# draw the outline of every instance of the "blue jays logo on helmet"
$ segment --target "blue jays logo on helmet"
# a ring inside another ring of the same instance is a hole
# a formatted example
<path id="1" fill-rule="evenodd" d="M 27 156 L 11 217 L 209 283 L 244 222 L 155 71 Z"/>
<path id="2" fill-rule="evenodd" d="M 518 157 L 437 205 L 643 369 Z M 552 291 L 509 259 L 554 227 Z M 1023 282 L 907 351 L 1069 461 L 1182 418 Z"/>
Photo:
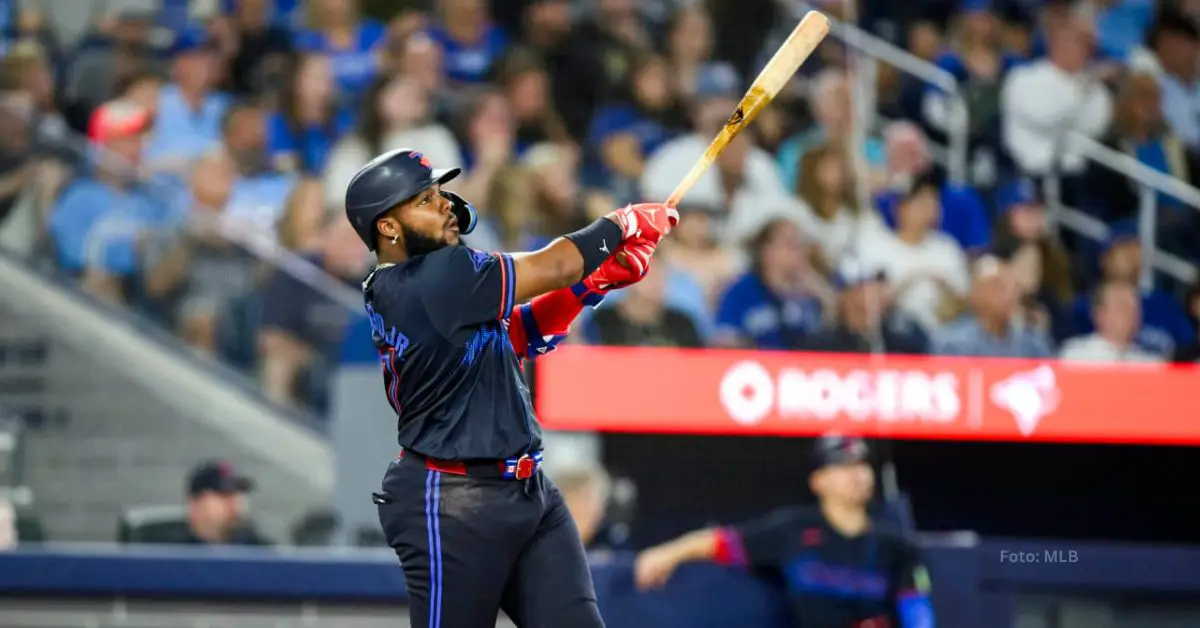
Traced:
<path id="1" fill-rule="evenodd" d="M 368 248 L 374 250 L 376 244 L 375 222 L 390 209 L 436 185 L 441 185 L 453 179 L 461 173 L 461 168 L 433 169 L 430 159 L 419 151 L 408 149 L 396 149 L 385 153 L 371 160 L 356 173 L 347 187 L 345 195 L 346 217 Z M 475 222 L 474 208 L 463 200 L 461 208 L 456 208 L 456 215 L 462 214 L 459 220 L 461 234 L 469 233 Z"/>

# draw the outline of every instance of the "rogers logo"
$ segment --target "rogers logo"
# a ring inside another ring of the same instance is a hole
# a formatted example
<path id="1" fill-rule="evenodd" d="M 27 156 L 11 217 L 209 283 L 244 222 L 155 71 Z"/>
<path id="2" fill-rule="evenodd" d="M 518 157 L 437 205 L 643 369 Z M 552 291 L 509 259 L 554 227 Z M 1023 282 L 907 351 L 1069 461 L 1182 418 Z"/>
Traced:
<path id="1" fill-rule="evenodd" d="M 1061 394 L 1057 386 L 1055 373 L 1051 367 L 1043 365 L 1033 370 L 1016 374 L 993 385 L 990 390 L 990 396 L 993 403 L 1011 414 L 1016 422 L 1020 433 L 1026 437 L 1031 436 L 1042 420 L 1057 409 Z"/>
<path id="2" fill-rule="evenodd" d="M 747 361 L 734 364 L 726 373 L 721 382 L 719 392 L 721 401 L 727 412 L 734 421 L 744 425 L 754 425 L 762 421 L 770 412 L 774 403 L 774 382 L 770 373 L 760 363 Z"/>
<path id="3" fill-rule="evenodd" d="M 730 367 L 720 383 L 721 402 L 732 419 L 742 425 L 757 425 L 776 409 L 782 418 L 803 418 L 831 421 L 843 417 L 856 421 L 876 420 L 882 422 L 914 421 L 945 424 L 956 420 L 962 409 L 958 379 L 953 373 L 906 370 L 882 370 L 854 369 L 844 373 L 829 369 L 806 370 L 790 368 L 782 369 L 776 378 L 758 362 L 744 361 Z"/>

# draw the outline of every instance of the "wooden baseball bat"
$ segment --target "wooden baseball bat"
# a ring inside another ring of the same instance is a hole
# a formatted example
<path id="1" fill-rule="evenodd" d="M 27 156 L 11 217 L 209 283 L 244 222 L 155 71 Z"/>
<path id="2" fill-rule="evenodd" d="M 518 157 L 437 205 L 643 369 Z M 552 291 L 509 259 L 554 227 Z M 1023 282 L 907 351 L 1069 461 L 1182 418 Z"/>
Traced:
<path id="1" fill-rule="evenodd" d="M 679 184 L 665 203 L 676 208 L 681 200 L 736 135 L 745 127 L 750 124 L 791 78 L 829 32 L 830 24 L 828 18 L 818 11 L 809 11 L 796 27 L 758 75 L 722 129 L 709 145 L 702 158 L 695 163 L 687 175 Z"/>

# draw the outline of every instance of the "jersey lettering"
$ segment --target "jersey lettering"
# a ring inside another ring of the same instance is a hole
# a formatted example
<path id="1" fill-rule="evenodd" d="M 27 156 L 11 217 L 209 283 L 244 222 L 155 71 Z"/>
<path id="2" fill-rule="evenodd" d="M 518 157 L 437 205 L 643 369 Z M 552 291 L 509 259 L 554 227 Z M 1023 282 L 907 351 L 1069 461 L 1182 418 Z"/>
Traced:
<path id="1" fill-rule="evenodd" d="M 372 305 L 368 303 L 366 307 L 372 332 L 376 345 L 394 349 L 397 354 L 402 354 L 409 344 L 408 338 L 393 326 L 389 327 L 385 324 L 383 317 L 375 311 Z"/>

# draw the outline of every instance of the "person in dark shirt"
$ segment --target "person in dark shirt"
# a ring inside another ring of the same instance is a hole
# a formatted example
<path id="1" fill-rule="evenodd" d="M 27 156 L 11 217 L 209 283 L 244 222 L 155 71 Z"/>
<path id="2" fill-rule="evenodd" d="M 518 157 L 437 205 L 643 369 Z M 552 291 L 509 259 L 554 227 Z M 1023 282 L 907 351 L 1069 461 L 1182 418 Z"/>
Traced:
<path id="1" fill-rule="evenodd" d="M 1188 319 L 1194 328 L 1200 328 L 1200 281 L 1191 285 L 1186 292 L 1183 302 L 1186 309 Z M 1171 360 L 1177 363 L 1200 363 L 1200 342 L 1193 340 L 1192 342 L 1184 345 L 1177 346 Z"/>
<path id="2" fill-rule="evenodd" d="M 628 289 L 616 306 L 597 310 L 592 321 L 595 339 L 599 344 L 619 346 L 649 346 L 694 348 L 704 346 L 694 322 L 688 315 L 665 304 L 664 296 L 667 269 L 661 267 L 647 274 L 646 279 Z"/>
<path id="3" fill-rule="evenodd" d="M 271 86 L 273 79 L 283 78 L 287 68 L 286 62 L 292 48 L 291 38 L 287 30 L 271 22 L 268 8 L 262 0 L 234 0 L 230 12 L 215 19 L 210 27 L 221 54 L 228 65 L 228 91 L 242 96 L 257 93 Z"/>
<path id="4" fill-rule="evenodd" d="M 270 545 L 250 524 L 246 516 L 246 494 L 254 489 L 253 479 L 238 474 L 232 465 L 225 461 L 207 461 L 197 466 L 190 475 L 188 485 L 188 535 L 184 542 L 191 544 Z"/>
<path id="5" fill-rule="evenodd" d="M 187 479 L 187 498 L 185 519 L 180 526 L 176 524 L 152 526 L 136 534 L 136 542 L 155 544 L 264 546 L 272 544 L 257 532 L 246 515 L 246 494 L 255 489 L 253 480 L 239 474 L 229 462 L 221 460 L 208 460 L 197 465 Z"/>
<path id="6" fill-rule="evenodd" d="M 868 447 L 861 439 L 829 435 L 817 441 L 815 455 L 816 467 L 808 481 L 819 502 L 818 508 L 784 508 L 743 524 L 698 530 L 639 554 L 635 566 L 635 581 L 642 588 L 662 586 L 678 566 L 689 561 L 705 560 L 758 569 L 783 582 L 791 602 L 794 628 L 934 628 L 928 573 L 919 561 L 917 550 L 898 532 L 872 519 L 867 509 L 874 491 L 874 473 L 868 462 Z"/>
<path id="7" fill-rule="evenodd" d="M 460 174 L 458 169 L 435 171 L 422 153 L 405 149 L 384 153 L 364 166 L 349 183 L 345 203 L 348 220 L 379 261 L 363 283 L 366 308 L 380 360 L 387 399 L 397 415 L 400 456 L 391 463 L 374 498 L 385 535 L 404 569 L 413 624 L 454 628 L 493 625 L 501 609 L 518 625 L 603 627 L 580 538 L 557 487 L 540 473 L 542 438 L 522 371 L 522 361 L 553 350 L 584 305 L 597 303 L 609 289 L 634 284 L 643 277 L 657 244 L 679 218 L 676 211 L 660 204 L 633 205 L 613 212 L 531 254 L 493 254 L 464 247 L 460 237 L 474 228 L 477 218 L 472 204 L 440 187 Z"/>
<path id="8" fill-rule="evenodd" d="M 895 311 L 886 284 L 886 272 L 881 268 L 871 268 L 856 259 L 850 258 L 843 261 L 835 279 L 840 291 L 838 301 L 838 316 L 835 326 L 820 331 L 807 338 L 803 345 L 806 350 L 845 353 L 869 353 L 877 351 L 893 354 L 923 354 L 927 351 L 928 340 L 918 324 Z"/>

